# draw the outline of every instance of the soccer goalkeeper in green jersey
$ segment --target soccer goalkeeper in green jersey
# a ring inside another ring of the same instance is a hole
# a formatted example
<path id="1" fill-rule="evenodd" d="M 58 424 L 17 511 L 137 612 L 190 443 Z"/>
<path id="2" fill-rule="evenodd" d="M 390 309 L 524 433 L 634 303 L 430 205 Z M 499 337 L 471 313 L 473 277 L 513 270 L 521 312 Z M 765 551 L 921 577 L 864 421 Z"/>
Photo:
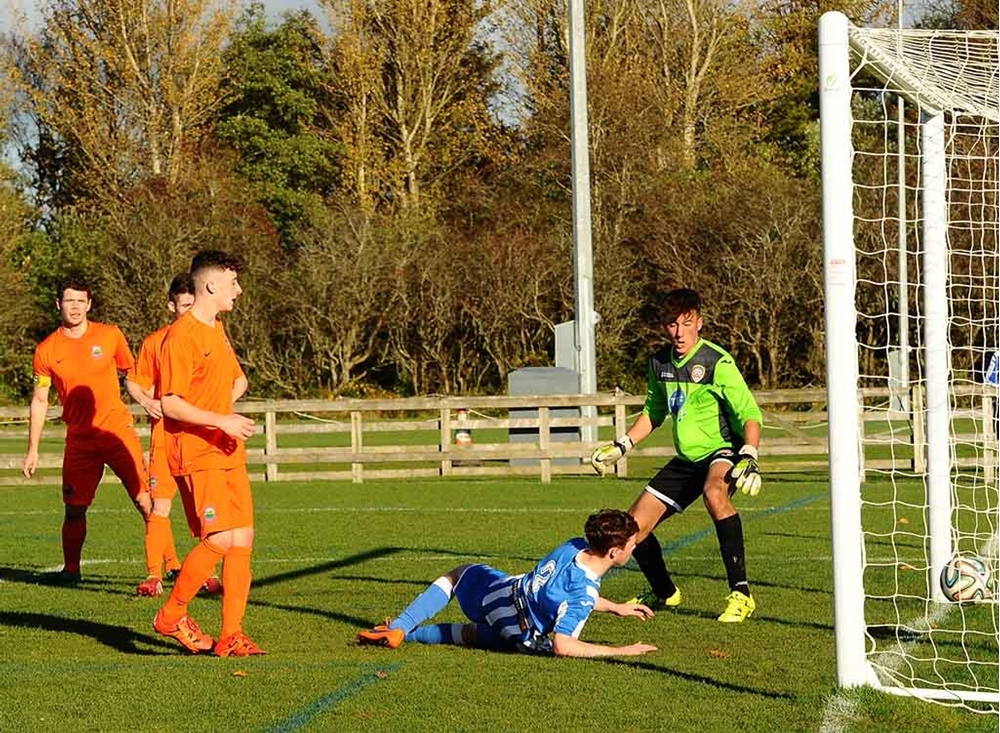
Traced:
<path id="1" fill-rule="evenodd" d="M 675 607 L 681 604 L 681 594 L 668 573 L 661 546 L 652 530 L 674 513 L 682 512 L 701 495 L 715 526 L 730 589 L 726 608 L 718 618 L 719 622 L 739 623 L 752 615 L 756 607 L 746 576 L 744 541 L 741 520 L 730 499 L 736 489 L 755 497 L 762 486 L 757 455 L 763 416 L 731 355 L 715 344 L 699 337 L 703 325 L 700 296 L 692 289 L 675 289 L 665 296 L 664 323 L 671 344 L 652 355 L 649 362 L 647 395 L 643 411 L 623 436 L 593 452 L 591 463 L 601 475 L 670 416 L 677 454 L 650 481 L 630 509 L 639 526 L 638 542 L 633 555 L 651 587 L 647 592 L 630 602 L 640 602 L 652 608 Z"/>

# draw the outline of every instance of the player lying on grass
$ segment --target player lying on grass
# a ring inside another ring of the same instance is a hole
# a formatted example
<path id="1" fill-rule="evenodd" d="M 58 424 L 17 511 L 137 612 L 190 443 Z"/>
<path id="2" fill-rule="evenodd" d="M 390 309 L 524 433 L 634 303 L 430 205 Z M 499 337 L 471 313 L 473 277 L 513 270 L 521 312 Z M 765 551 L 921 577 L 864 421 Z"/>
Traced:
<path id="1" fill-rule="evenodd" d="M 599 596 L 601 577 L 612 568 L 624 565 L 631 558 L 639 529 L 633 517 L 623 511 L 605 509 L 589 517 L 585 525 L 585 538 L 571 539 L 547 554 L 530 573 L 510 576 L 485 564 L 462 565 L 440 577 L 413 601 L 397 618 L 358 635 L 358 643 L 397 648 L 404 641 L 434 644 L 452 644 L 510 651 L 551 652 L 560 656 L 592 657 L 607 656 L 636 656 L 657 650 L 655 646 L 639 642 L 623 647 L 614 647 L 580 641 L 578 637 L 590 614 L 595 611 L 646 619 L 654 615 L 647 606 L 637 603 L 614 603 Z M 421 625 L 446 607 L 455 596 L 470 623 Z"/>

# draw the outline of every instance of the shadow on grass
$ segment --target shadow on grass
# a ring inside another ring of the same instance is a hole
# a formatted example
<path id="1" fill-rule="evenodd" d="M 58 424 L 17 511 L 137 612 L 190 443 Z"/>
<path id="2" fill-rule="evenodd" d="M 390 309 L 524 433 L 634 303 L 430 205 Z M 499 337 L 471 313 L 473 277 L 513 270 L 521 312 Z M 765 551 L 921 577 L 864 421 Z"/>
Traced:
<path id="1" fill-rule="evenodd" d="M 382 620 L 357 617 L 330 610 L 305 606 L 299 606 L 255 600 L 251 598 L 248 602 L 249 606 L 287 611 L 293 613 L 310 615 L 345 623 L 361 629 L 369 628 L 376 622 L 381 623 Z"/>
<path id="2" fill-rule="evenodd" d="M 391 556 L 407 549 L 398 547 L 387 547 L 375 549 L 343 558 L 273 575 L 254 581 L 254 587 L 265 587 L 310 576 L 326 573 L 340 568 L 354 566 L 370 560 Z"/>
<path id="3" fill-rule="evenodd" d="M 764 615 L 760 613 L 754 613 L 751 619 L 743 623 L 756 624 L 766 623 L 798 628 L 807 628 L 832 633 L 834 629 L 833 624 L 828 624 L 797 619 L 782 618 Z M 659 612 L 659 614 L 666 614 L 699 618 L 712 621 L 717 619 L 718 611 L 687 608 L 682 607 Z"/>
<path id="4" fill-rule="evenodd" d="M 356 566 L 371 560 L 392 556 L 401 552 L 411 552 L 453 556 L 458 560 L 470 561 L 480 558 L 480 554 L 460 552 L 435 548 L 385 547 L 371 550 L 346 557 L 342 559 L 321 563 L 255 580 L 253 584 L 254 588 L 262 588 L 317 575 L 329 574 L 338 569 Z M 300 606 L 257 600 L 251 597 L 247 604 L 257 607 L 267 608 L 317 616 L 347 623 L 363 629 L 371 626 L 373 619 L 355 617 L 327 609 L 305 606 Z M 431 578 L 415 580 L 392 578 L 379 578 L 370 576 L 330 574 L 329 579 L 333 581 L 360 581 L 370 583 L 407 585 L 422 589 L 431 582 Z M 452 568 L 442 566 L 441 573 Z M 456 561 L 456 565 L 465 563 Z"/>
<path id="5" fill-rule="evenodd" d="M 178 650 L 176 644 L 165 642 L 156 637 L 138 633 L 126 627 L 117 626 L 81 619 L 72 619 L 46 614 L 31 612 L 0 611 L 0 625 L 4 626 L 37 629 L 45 631 L 71 633 L 91 638 L 122 653 L 137 655 L 160 655 L 158 651 L 140 649 L 136 645 L 141 644 L 168 649 L 175 654 Z"/>
<path id="6" fill-rule="evenodd" d="M 254 587 L 265 587 L 303 578 L 327 573 L 343 568 L 359 565 L 369 561 L 392 556 L 404 552 L 449 556 L 456 558 L 455 566 L 480 561 L 482 554 L 434 548 L 384 547 L 370 550 L 346 557 L 264 577 L 259 580 L 254 579 Z M 396 579 L 381 579 L 372 577 L 332 575 L 333 579 L 363 580 L 372 582 L 412 584 L 416 582 Z M 444 562 L 438 573 L 431 578 L 419 581 L 418 585 L 425 585 L 438 575 L 452 569 Z M 537 559 L 511 557 L 504 560 L 524 560 L 534 563 Z"/>
<path id="7" fill-rule="evenodd" d="M 360 553 L 338 560 L 326 562 L 270 576 L 254 581 L 254 587 L 266 587 L 317 575 L 326 574 L 341 568 L 350 567 L 375 559 L 392 556 L 407 549 L 398 547 L 384 547 Z M 247 603 L 251 606 L 281 610 L 295 613 L 313 615 L 332 620 L 344 622 L 360 628 L 368 628 L 373 620 L 351 616 L 327 609 L 268 602 L 251 598 Z M 362 580 L 378 582 L 376 578 L 361 578 Z M 340 579 L 340 576 L 333 576 L 333 579 Z M 394 582 L 410 582 L 408 581 L 390 581 Z"/>
<path id="8" fill-rule="evenodd" d="M 801 585 L 793 585 L 751 578 L 750 580 L 751 590 L 756 587 L 780 589 L 825 595 L 832 595 L 832 588 L 818 588 Z M 671 569 L 670 573 L 675 578 L 697 578 L 721 582 L 725 586 L 727 582 L 726 576 L 718 574 L 682 572 Z M 639 568 L 626 565 L 618 570 L 639 574 Z"/>
<path id="9" fill-rule="evenodd" d="M 131 593 L 114 588 L 122 583 L 119 579 L 113 579 L 106 576 L 97 576 L 85 574 L 81 582 L 74 585 L 62 584 L 51 581 L 54 573 L 7 567 L 0 567 L 0 581 L 21 583 L 56 589 L 62 588 L 81 591 L 131 595 Z"/>
<path id="10" fill-rule="evenodd" d="M 891 645 L 915 644 L 920 643 L 932 644 L 936 647 L 948 647 L 964 652 L 971 650 L 979 650 L 996 651 L 996 642 L 985 634 L 969 634 L 956 638 L 956 631 L 947 629 L 930 629 L 923 631 L 901 627 L 873 626 L 867 626 L 867 634 L 876 642 L 890 642 L 890 646 L 878 645 L 874 648 L 875 652 L 898 652 L 898 648 Z"/>
<path id="11" fill-rule="evenodd" d="M 829 533 L 823 534 L 816 533 L 810 534 L 795 533 L 791 532 L 766 531 L 754 533 L 760 536 L 788 538 L 790 539 L 814 541 L 822 541 L 826 543 L 830 541 Z"/>
<path id="12" fill-rule="evenodd" d="M 337 575 L 330 578 L 331 580 L 338 581 L 358 581 L 366 583 L 385 585 L 406 585 L 421 589 L 425 588 L 429 585 L 430 581 L 426 579 L 413 580 L 396 578 L 379 578 L 370 576 L 354 575 Z"/>
<path id="13" fill-rule="evenodd" d="M 793 700 L 797 697 L 792 694 L 725 682 L 706 676 L 678 670 L 648 662 L 634 661 L 628 661 L 612 658 L 602 658 L 593 660 L 597 662 L 615 667 L 623 667 L 633 669 L 640 669 L 682 679 L 699 684 L 706 685 L 719 689 L 742 694 L 748 694 L 771 699 Z"/>

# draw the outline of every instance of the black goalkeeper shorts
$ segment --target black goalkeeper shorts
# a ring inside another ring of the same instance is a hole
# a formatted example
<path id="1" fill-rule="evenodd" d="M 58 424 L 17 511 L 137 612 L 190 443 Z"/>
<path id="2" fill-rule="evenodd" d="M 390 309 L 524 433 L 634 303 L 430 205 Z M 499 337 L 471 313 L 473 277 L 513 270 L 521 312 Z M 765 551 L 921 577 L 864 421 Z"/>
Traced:
<path id="1" fill-rule="evenodd" d="M 670 460 L 648 483 L 645 490 L 659 499 L 675 512 L 682 512 L 703 494 L 705 482 L 711 465 L 722 460 L 733 467 L 738 459 L 736 451 L 731 448 L 723 448 L 696 462 L 692 462 L 678 456 Z M 735 488 L 731 482 L 729 492 L 731 497 Z"/>

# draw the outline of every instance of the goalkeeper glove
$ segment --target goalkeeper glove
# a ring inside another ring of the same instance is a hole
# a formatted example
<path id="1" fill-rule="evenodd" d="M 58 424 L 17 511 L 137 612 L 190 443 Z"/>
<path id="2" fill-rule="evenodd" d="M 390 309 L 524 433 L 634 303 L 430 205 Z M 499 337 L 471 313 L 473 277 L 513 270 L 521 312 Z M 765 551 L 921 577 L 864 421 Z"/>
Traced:
<path id="1" fill-rule="evenodd" d="M 603 446 L 596 449 L 591 456 L 591 463 L 597 473 L 602 476 L 606 474 L 611 467 L 629 451 L 634 445 L 632 440 L 626 435 L 619 438 L 609 445 Z"/>
<path id="2" fill-rule="evenodd" d="M 731 477 L 735 484 L 735 488 L 752 497 L 756 497 L 761 488 L 762 478 L 758 462 L 758 449 L 750 445 L 745 445 L 740 450 L 738 455 L 739 459 L 731 471 Z"/>

